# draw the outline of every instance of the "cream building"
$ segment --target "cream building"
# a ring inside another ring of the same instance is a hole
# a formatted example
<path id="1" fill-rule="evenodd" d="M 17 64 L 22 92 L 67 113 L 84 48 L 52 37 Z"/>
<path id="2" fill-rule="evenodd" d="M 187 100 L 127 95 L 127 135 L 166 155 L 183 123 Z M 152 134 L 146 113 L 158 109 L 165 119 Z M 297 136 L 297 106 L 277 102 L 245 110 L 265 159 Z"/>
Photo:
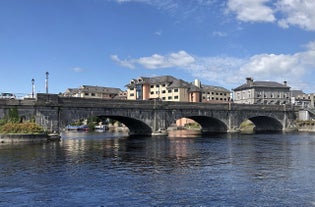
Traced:
<path id="1" fill-rule="evenodd" d="M 126 99 L 127 95 L 127 92 L 125 92 L 118 88 L 114 88 L 97 86 L 82 85 L 80 88 L 68 88 L 63 94 L 63 96 L 70 97 L 92 98 L 105 99 Z"/>
<path id="2" fill-rule="evenodd" d="M 173 101 L 184 102 L 195 101 L 200 99 L 199 95 L 194 92 L 196 87 L 189 83 L 180 79 L 177 79 L 171 76 L 159 76 L 155 77 L 140 77 L 137 79 L 132 79 L 128 85 L 126 85 L 127 89 L 127 100 L 142 100 L 159 99 L 163 101 Z"/>

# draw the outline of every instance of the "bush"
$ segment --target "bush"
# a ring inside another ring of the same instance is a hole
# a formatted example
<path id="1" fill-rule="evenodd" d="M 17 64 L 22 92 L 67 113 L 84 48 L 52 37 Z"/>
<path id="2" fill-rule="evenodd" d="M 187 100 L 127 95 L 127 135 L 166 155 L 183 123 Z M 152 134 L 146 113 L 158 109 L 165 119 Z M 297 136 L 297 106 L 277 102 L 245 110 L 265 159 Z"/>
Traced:
<path id="1" fill-rule="evenodd" d="M 18 123 L 14 123 L 8 122 L 0 127 L 0 133 L 8 134 L 11 133 L 29 134 L 36 134 L 43 133 L 44 131 L 42 127 L 35 123 L 31 122 Z"/>

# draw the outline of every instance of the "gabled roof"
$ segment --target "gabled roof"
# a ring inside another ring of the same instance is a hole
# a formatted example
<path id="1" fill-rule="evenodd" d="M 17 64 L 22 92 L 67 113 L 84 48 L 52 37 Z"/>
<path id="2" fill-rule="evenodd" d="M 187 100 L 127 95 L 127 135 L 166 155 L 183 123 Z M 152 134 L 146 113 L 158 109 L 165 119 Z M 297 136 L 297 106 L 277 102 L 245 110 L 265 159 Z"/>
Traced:
<path id="1" fill-rule="evenodd" d="M 232 90 L 235 91 L 239 91 L 248 89 L 257 88 L 275 88 L 290 89 L 289 85 L 288 87 L 287 85 L 272 81 L 251 81 L 253 82 L 248 82 Z"/>
<path id="2" fill-rule="evenodd" d="M 192 84 L 189 83 L 183 80 L 175 78 L 172 76 L 167 75 L 167 76 L 146 77 L 140 77 L 137 79 L 132 79 L 130 83 L 125 86 L 128 87 L 133 87 L 137 84 L 147 84 L 151 85 L 158 84 L 166 84 L 166 87 L 169 88 L 190 88 Z"/>
<path id="3" fill-rule="evenodd" d="M 215 91 L 229 93 L 232 92 L 227 89 L 223 87 L 219 86 L 203 85 L 202 83 L 201 87 L 202 91 Z"/>
<path id="4" fill-rule="evenodd" d="M 98 86 L 82 85 L 79 90 L 82 92 L 88 92 L 101 93 L 114 94 L 118 94 L 123 91 L 122 90 L 118 88 L 104 87 Z"/>

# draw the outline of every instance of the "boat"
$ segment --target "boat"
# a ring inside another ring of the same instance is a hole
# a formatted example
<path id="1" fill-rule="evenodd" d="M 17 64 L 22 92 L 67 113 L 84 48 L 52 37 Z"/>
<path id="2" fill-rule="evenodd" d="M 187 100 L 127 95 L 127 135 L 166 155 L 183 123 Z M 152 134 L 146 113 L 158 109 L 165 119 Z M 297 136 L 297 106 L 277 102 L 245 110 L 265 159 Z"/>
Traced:
<path id="1" fill-rule="evenodd" d="M 96 131 L 105 131 L 109 129 L 110 128 L 106 125 L 95 125 L 94 128 Z"/>
<path id="2" fill-rule="evenodd" d="M 83 131 L 87 131 L 88 130 L 88 126 L 86 125 L 72 126 L 74 125 L 68 125 L 64 128 L 67 130 L 72 130 Z"/>

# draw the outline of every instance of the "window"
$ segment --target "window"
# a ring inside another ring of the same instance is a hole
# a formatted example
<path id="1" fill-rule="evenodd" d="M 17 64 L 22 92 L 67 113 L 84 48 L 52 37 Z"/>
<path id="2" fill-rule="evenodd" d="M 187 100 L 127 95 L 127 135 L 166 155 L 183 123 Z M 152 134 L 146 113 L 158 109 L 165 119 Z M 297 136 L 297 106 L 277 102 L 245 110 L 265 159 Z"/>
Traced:
<path id="1" fill-rule="evenodd" d="M 174 99 L 178 99 L 179 97 L 178 96 L 174 96 Z"/>
<path id="2" fill-rule="evenodd" d="M 152 91 L 149 93 L 152 95 L 155 93 Z"/>
<path id="3" fill-rule="evenodd" d="M 178 92 L 178 88 L 177 88 L 173 90 L 175 91 L 173 92 Z"/>
<path id="4" fill-rule="evenodd" d="M 166 100 L 166 98 L 164 97 L 162 97 L 162 100 Z"/>
<path id="5" fill-rule="evenodd" d="M 168 93 L 172 93 L 172 90 L 170 89 L 169 88 Z"/>
<path id="6" fill-rule="evenodd" d="M 172 100 L 172 96 L 170 96 L 169 95 L 168 100 Z"/>
<path id="7" fill-rule="evenodd" d="M 165 94 L 166 92 L 166 90 L 162 90 L 162 94 Z"/>
<path id="8" fill-rule="evenodd" d="M 130 93 L 130 96 L 134 96 L 134 93 Z"/>
<path id="9" fill-rule="evenodd" d="M 150 88 L 154 88 L 154 85 L 150 85 Z"/>

